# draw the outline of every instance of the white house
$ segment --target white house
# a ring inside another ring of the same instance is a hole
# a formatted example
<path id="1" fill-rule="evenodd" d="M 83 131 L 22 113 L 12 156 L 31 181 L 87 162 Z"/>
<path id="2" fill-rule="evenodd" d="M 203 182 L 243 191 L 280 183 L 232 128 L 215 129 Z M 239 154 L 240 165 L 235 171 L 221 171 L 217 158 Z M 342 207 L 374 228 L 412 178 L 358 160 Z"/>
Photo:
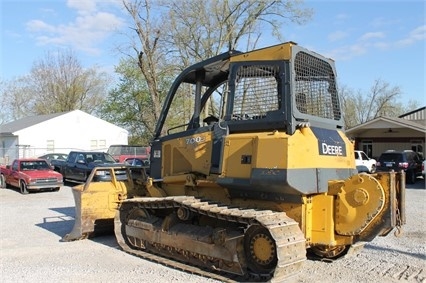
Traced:
<path id="1" fill-rule="evenodd" d="M 7 164 L 16 158 L 41 156 L 46 153 L 67 153 L 71 150 L 93 150 L 106 151 L 109 146 L 113 144 L 128 144 L 128 131 L 122 128 L 79 110 L 74 111 L 29 117 L 23 118 L 6 124 L 0 125 L 0 164 Z"/>

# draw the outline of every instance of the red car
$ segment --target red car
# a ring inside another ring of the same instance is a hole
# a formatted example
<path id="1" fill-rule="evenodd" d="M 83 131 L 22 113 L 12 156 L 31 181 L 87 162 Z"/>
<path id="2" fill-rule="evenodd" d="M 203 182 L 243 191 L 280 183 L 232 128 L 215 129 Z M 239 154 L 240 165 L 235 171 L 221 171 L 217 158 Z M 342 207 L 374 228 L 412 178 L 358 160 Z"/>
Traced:
<path id="1" fill-rule="evenodd" d="M 45 159 L 31 158 L 32 159 L 26 158 L 24 159 L 17 159 L 13 161 L 12 165 L 2 166 L 0 168 L 0 187 L 4 188 L 8 186 L 19 188 L 22 194 L 28 194 L 29 191 L 37 191 L 46 190 L 59 191 L 60 187 L 63 186 L 63 176 L 59 173 L 54 171 Z"/>
<path id="2" fill-rule="evenodd" d="M 152 149 L 148 146 L 130 145 L 111 145 L 108 149 L 107 151 L 117 162 L 122 163 L 127 159 L 130 158 L 149 159 L 150 155 L 150 149 Z"/>

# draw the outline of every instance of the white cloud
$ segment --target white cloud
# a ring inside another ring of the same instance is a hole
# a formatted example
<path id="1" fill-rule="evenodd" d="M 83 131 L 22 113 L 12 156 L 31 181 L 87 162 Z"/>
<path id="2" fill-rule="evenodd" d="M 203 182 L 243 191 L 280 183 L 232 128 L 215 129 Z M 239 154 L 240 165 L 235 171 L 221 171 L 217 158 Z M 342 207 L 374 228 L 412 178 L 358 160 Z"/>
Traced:
<path id="1" fill-rule="evenodd" d="M 124 20 L 112 13 L 99 10 L 94 1 L 68 0 L 68 6 L 73 9 L 77 10 L 78 16 L 72 21 L 65 24 L 53 25 L 49 24 L 44 21 L 37 19 L 26 22 L 27 30 L 32 33 L 39 45 L 45 45 L 52 44 L 60 46 L 69 46 L 77 50 L 81 50 L 91 54 L 99 54 L 98 45 L 115 31 L 123 26 Z M 105 2 L 101 5 L 105 6 Z"/>
<path id="2" fill-rule="evenodd" d="M 67 2 L 67 6 L 78 11 L 78 13 L 82 13 L 81 14 L 93 12 L 96 10 L 96 1 L 90 1 L 72 0 L 68 0 Z"/>
<path id="3" fill-rule="evenodd" d="M 397 19 L 398 18 L 387 19 L 383 17 L 379 17 L 374 19 L 373 19 L 370 24 L 373 28 L 381 28 L 381 29 L 385 27 L 393 27 L 397 26 L 401 24 L 401 20 Z"/>
<path id="4" fill-rule="evenodd" d="M 357 41 L 352 44 L 342 46 L 331 51 L 331 53 L 327 55 L 336 60 L 348 60 L 358 56 L 364 55 L 368 52 L 372 52 L 376 50 L 388 50 L 392 48 L 403 48 L 414 44 L 418 42 L 424 42 L 426 39 L 426 25 L 422 25 L 413 29 L 404 37 L 402 39 L 390 41 L 391 40 L 386 40 L 386 34 L 383 32 L 367 32 L 360 36 Z M 336 39 L 340 32 L 335 32 Z M 331 35 L 329 35 L 330 40 Z"/>
<path id="5" fill-rule="evenodd" d="M 328 54 L 326 55 L 333 59 L 339 61 L 348 60 L 354 57 L 359 56 L 360 56 L 367 53 L 368 48 L 364 45 L 360 44 L 352 44 L 354 45 L 350 45 L 342 46 L 338 48 L 334 49 Z"/>
<path id="6" fill-rule="evenodd" d="M 55 31 L 55 27 L 48 24 L 40 20 L 32 20 L 28 22 L 27 23 L 26 25 L 28 30 L 32 32 L 53 32 Z"/>
<path id="7" fill-rule="evenodd" d="M 336 31 L 334 32 L 329 34 L 328 37 L 329 41 L 333 42 L 336 41 L 346 38 L 348 35 L 348 33 L 346 32 L 340 31 Z"/>
<path id="8" fill-rule="evenodd" d="M 382 32 L 368 32 L 364 34 L 360 37 L 361 42 L 362 41 L 366 41 L 372 39 L 380 39 L 385 38 L 385 34 Z"/>
<path id="9" fill-rule="evenodd" d="M 396 46 L 399 47 L 403 47 L 411 45 L 419 41 L 423 41 L 426 40 L 426 25 L 424 25 L 416 28 L 409 33 L 408 36 L 396 42 Z"/>
<path id="10" fill-rule="evenodd" d="M 373 43 L 372 46 L 373 47 L 377 49 L 383 50 L 387 50 L 387 49 L 391 48 L 391 44 L 387 42 L 375 42 L 377 43 Z"/>
<path id="11" fill-rule="evenodd" d="M 348 14 L 342 13 L 338 14 L 337 14 L 335 18 L 340 21 L 343 21 L 350 18 Z"/>

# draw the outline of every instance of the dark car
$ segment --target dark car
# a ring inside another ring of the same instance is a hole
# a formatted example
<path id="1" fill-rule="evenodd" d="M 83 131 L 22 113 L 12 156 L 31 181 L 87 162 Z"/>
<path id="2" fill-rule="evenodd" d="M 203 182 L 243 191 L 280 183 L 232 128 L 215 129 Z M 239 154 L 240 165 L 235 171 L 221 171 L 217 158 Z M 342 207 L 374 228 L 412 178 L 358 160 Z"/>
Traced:
<path id="1" fill-rule="evenodd" d="M 37 157 L 41 159 L 45 159 L 50 165 L 51 163 L 51 161 L 54 160 L 58 159 L 61 160 L 66 160 L 68 156 L 68 154 L 60 153 L 50 153 Z"/>
<path id="2" fill-rule="evenodd" d="M 133 158 L 128 158 L 124 160 L 124 164 L 128 165 L 130 167 L 133 177 L 136 178 L 140 175 L 140 168 L 144 168 L 146 174 L 150 175 L 150 161 L 147 159 L 139 158 L 135 158 L 131 157 Z"/>
<path id="3" fill-rule="evenodd" d="M 130 158 L 126 158 L 124 161 L 125 164 L 132 166 L 149 166 L 150 164 L 149 160 L 148 159 L 136 158 L 132 157 Z"/>
<path id="4" fill-rule="evenodd" d="M 376 165 L 376 171 L 378 172 L 389 171 L 393 170 L 398 171 L 404 170 L 406 174 L 406 182 L 411 184 L 415 183 L 417 176 L 421 176 L 422 172 L 421 170 L 422 162 L 423 158 L 417 153 L 411 150 L 398 151 L 392 150 L 388 150 L 380 155 Z"/>
<path id="5" fill-rule="evenodd" d="M 65 180 L 73 182 L 86 182 L 88 177 L 91 173 L 93 168 L 98 167 L 122 167 L 126 165 L 118 163 L 113 157 L 107 153 L 103 152 L 77 151 L 71 151 L 68 156 L 67 160 L 61 160 L 57 159 L 52 161 L 52 165 L 56 171 L 60 172 L 63 176 Z M 109 176 L 102 176 L 106 171 L 99 171 L 99 174 L 96 179 L 99 181 L 103 179 L 108 180 Z M 127 178 L 126 175 L 126 169 L 116 171 L 116 174 L 122 174 L 123 178 Z"/>

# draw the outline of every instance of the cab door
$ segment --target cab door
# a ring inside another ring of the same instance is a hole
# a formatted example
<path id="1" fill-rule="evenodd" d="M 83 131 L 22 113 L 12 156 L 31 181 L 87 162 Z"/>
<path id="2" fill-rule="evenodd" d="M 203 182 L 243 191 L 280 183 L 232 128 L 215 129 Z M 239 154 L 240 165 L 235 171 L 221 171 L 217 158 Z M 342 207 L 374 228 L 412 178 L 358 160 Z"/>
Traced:
<path id="1" fill-rule="evenodd" d="M 15 160 L 11 166 L 10 169 L 10 173 L 7 177 L 6 175 L 6 182 L 15 187 L 19 187 L 20 185 L 20 180 L 19 165 L 20 165 L 18 160 Z"/>

